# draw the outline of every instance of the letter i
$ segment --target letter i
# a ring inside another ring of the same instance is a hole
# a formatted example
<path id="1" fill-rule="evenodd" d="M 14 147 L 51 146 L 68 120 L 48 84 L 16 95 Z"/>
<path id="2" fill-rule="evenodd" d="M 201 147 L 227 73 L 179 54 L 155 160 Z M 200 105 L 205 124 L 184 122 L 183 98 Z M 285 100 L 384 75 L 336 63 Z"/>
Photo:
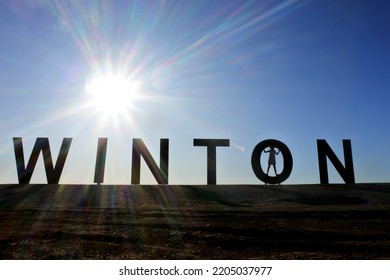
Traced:
<path id="1" fill-rule="evenodd" d="M 107 142 L 107 138 L 99 138 L 98 140 L 97 153 L 95 167 L 94 183 L 100 184 L 103 183 L 104 179 L 105 164 L 106 160 Z"/>

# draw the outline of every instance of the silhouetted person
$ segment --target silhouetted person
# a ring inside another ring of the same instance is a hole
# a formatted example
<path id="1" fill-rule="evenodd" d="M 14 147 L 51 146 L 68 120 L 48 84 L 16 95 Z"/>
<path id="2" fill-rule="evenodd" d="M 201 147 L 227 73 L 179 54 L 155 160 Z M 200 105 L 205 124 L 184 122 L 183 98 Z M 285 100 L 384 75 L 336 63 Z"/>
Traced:
<path id="1" fill-rule="evenodd" d="M 277 174 L 276 165 L 276 155 L 278 155 L 280 151 L 277 151 L 276 153 L 274 146 L 270 146 L 270 149 L 268 150 L 264 150 L 264 153 L 269 153 L 268 166 L 266 174 L 268 175 L 269 174 L 269 170 L 272 164 L 275 174 L 275 175 L 279 175 Z"/>

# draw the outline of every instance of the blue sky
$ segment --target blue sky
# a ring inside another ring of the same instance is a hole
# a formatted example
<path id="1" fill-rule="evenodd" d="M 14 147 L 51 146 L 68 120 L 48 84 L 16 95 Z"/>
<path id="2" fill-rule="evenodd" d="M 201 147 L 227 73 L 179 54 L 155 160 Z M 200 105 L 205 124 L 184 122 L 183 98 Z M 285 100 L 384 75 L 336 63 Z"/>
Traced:
<path id="1" fill-rule="evenodd" d="M 105 183 L 130 183 L 132 138 L 142 138 L 158 163 L 160 138 L 170 138 L 169 182 L 173 184 L 206 184 L 206 148 L 193 146 L 193 138 L 230 138 L 230 148 L 217 148 L 217 182 L 221 184 L 260 183 L 252 171 L 250 160 L 253 149 L 260 141 L 271 138 L 280 140 L 288 146 L 294 158 L 294 169 L 286 183 L 319 183 L 316 139 L 325 139 L 343 162 L 342 139 L 351 139 L 356 182 L 388 182 L 390 178 L 390 132 L 388 128 L 390 96 L 390 3 L 384 0 L 304 1 L 49 1 L 6 0 L 0 2 L 0 169 L 0 183 L 17 183 L 12 137 L 23 137 L 26 159 L 37 137 L 49 137 L 55 160 L 63 137 L 72 137 L 73 141 L 60 183 L 92 183 L 98 137 L 108 137 L 108 146 Z M 127 78 L 136 84 L 137 96 L 122 110 L 110 110 L 92 102 L 93 96 L 86 91 L 87 84 L 108 73 Z M 45 183 L 45 177 L 41 157 L 31 183 Z M 155 183 L 149 171 L 143 166 L 140 183 Z M 329 166 L 330 182 L 341 182 L 341 177 Z"/>

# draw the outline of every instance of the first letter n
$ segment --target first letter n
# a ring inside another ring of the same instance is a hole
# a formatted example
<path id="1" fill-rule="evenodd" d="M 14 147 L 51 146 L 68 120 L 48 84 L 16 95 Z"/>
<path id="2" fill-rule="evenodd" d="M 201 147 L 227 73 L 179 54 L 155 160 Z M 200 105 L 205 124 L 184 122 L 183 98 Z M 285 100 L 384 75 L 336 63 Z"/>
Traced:
<path id="1" fill-rule="evenodd" d="M 133 139 L 132 160 L 131 184 L 140 184 L 140 171 L 141 157 L 143 157 L 147 165 L 152 173 L 158 184 L 168 184 L 168 167 L 169 157 L 168 159 L 169 151 L 169 139 L 160 139 L 160 167 L 158 167 L 152 156 L 142 140 L 143 139 Z"/>

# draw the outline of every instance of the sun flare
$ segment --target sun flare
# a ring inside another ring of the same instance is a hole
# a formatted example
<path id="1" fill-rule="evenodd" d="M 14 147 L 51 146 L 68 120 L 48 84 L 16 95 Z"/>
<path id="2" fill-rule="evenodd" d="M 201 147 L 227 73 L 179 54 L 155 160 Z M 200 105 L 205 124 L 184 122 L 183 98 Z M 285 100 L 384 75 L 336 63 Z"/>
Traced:
<path id="1" fill-rule="evenodd" d="M 139 98 L 138 83 L 129 79 L 125 76 L 118 74 L 108 73 L 106 74 L 96 75 L 87 80 L 85 87 L 91 106 L 92 107 L 109 114 L 123 113 L 130 109 L 134 105 L 134 101 Z"/>

